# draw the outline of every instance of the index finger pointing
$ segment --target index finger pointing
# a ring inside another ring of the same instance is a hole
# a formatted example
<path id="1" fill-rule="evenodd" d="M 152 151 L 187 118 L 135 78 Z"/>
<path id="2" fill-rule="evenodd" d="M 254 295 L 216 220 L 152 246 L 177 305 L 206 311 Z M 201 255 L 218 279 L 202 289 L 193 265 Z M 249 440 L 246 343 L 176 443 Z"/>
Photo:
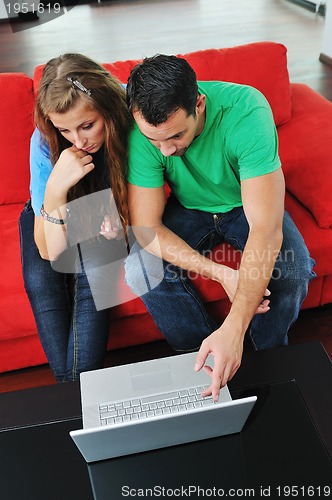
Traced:
<path id="1" fill-rule="evenodd" d="M 219 400 L 220 390 L 222 380 L 223 376 L 222 372 L 216 371 L 216 369 L 213 370 L 213 371 L 211 387 L 212 391 L 212 397 L 215 403 L 216 402 Z"/>
<path id="2" fill-rule="evenodd" d="M 199 350 L 197 355 L 195 364 L 194 369 L 195 371 L 199 371 L 204 365 L 208 355 L 210 351 L 209 350 L 209 349 L 205 347 L 204 342 L 203 342 Z"/>

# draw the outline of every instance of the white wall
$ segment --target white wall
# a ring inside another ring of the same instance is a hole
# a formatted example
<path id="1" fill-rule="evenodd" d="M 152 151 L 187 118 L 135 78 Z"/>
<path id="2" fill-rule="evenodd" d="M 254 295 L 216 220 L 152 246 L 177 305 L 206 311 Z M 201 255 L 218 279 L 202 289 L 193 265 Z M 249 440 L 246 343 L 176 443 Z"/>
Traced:
<path id="1" fill-rule="evenodd" d="M 323 39 L 322 54 L 332 59 L 332 0 L 326 0 L 326 9 L 324 29 Z"/>

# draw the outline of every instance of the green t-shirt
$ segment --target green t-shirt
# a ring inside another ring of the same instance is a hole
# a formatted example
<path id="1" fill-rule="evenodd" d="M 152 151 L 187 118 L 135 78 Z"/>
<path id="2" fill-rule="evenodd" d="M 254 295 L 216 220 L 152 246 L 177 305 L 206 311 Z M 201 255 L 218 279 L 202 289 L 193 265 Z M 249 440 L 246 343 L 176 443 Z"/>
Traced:
<path id="1" fill-rule="evenodd" d="M 182 205 L 190 209 L 196 209 L 213 213 L 225 212 L 242 205 L 240 186 L 240 181 L 266 174 L 277 170 L 281 165 L 278 155 L 278 138 L 270 107 L 264 96 L 257 90 L 252 87 L 225 82 L 199 82 L 199 91 L 206 96 L 206 119 L 203 131 L 192 143 L 184 155 L 180 157 L 166 157 L 142 135 L 136 125 L 130 134 L 128 182 L 141 187 L 160 187 L 167 181 L 173 193 Z"/>

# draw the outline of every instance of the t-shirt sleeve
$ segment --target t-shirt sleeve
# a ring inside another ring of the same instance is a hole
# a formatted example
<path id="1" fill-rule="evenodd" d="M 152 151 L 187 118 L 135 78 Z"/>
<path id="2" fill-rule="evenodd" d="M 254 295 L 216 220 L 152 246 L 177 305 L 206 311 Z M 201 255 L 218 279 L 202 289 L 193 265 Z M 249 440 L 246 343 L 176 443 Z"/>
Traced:
<path id="1" fill-rule="evenodd" d="M 240 181 L 270 173 L 280 168 L 281 164 L 278 152 L 278 137 L 271 109 L 264 96 L 257 91 L 253 89 L 251 100 L 251 105 L 245 113 L 236 121 L 232 132 L 229 137 L 229 144 L 230 148 L 237 160 L 239 171 Z"/>
<path id="2" fill-rule="evenodd" d="M 129 183 L 142 187 L 152 188 L 164 186 L 165 167 L 163 157 L 159 150 L 146 139 L 140 132 L 137 126 L 135 126 L 130 135 L 129 142 L 129 148 L 128 171 L 127 178 Z"/>
<path id="3" fill-rule="evenodd" d="M 46 185 L 47 181 L 52 170 L 52 166 L 50 158 L 49 148 L 46 142 L 44 142 L 38 129 L 36 128 L 31 138 L 30 145 L 30 194 L 32 207 L 35 215 L 39 216 L 41 207 L 44 201 Z"/>

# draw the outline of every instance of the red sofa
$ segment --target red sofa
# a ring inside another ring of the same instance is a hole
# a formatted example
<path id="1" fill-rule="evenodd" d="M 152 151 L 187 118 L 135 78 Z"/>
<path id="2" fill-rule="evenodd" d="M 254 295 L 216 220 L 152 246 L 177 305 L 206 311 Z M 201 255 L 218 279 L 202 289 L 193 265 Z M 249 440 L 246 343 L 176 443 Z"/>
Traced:
<path id="1" fill-rule="evenodd" d="M 332 155 L 332 104 L 304 84 L 290 83 L 287 68 L 286 49 L 283 45 L 271 42 L 259 42 L 226 49 L 210 49 L 180 55 L 188 60 L 195 70 L 199 80 L 222 80 L 251 85 L 258 88 L 270 102 L 278 132 L 280 144 L 280 154 L 286 179 L 286 206 L 301 232 L 316 263 L 317 278 L 312 281 L 303 308 L 311 308 L 332 302 L 332 203 L 331 199 L 332 187 L 331 159 Z M 42 65 L 35 69 L 34 81 L 22 73 L 0 74 L 0 135 L 3 145 L 0 157 L 0 233 L 2 250 L 0 260 L 0 372 L 41 364 L 47 362 L 37 335 L 35 323 L 24 288 L 21 270 L 18 223 L 19 215 L 29 195 L 29 140 L 34 127 L 32 115 L 34 96 L 42 71 Z M 162 338 L 140 299 L 132 295 L 133 299 L 111 309 L 109 349 L 113 349 L 150 342 Z M 222 320 L 229 307 L 229 303 L 222 288 L 210 280 L 199 278 L 195 281 L 211 312 Z M 131 69 L 138 61 L 131 60 L 104 64 L 121 81 L 125 83 Z M 214 252 L 226 262 L 235 265 L 238 255 L 222 244 Z M 126 294 L 124 282 L 118 286 Z"/>

